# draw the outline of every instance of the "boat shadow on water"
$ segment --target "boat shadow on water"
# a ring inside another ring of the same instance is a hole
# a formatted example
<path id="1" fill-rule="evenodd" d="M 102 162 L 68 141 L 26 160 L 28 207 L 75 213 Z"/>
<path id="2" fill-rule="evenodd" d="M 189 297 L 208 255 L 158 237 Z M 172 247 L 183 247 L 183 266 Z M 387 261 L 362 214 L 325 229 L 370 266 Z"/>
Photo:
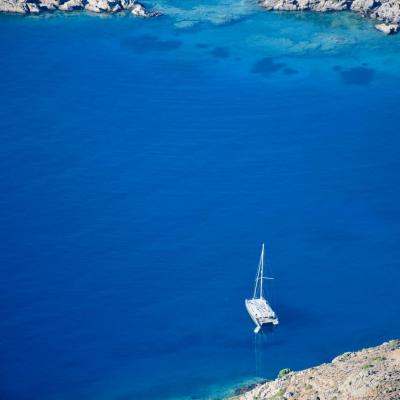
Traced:
<path id="1" fill-rule="evenodd" d="M 277 327 L 272 324 L 266 324 L 265 326 L 264 324 L 258 334 L 258 338 L 259 337 L 261 341 L 264 340 L 266 340 L 268 335 L 273 333 L 280 328 Z"/>
<path id="2" fill-rule="evenodd" d="M 299 327 L 307 329 L 311 326 L 316 326 L 319 320 L 319 316 L 311 311 L 306 309 L 294 306 L 291 304 L 276 302 L 274 302 L 274 306 L 278 310 L 279 314 L 280 326 L 274 328 L 277 329 L 292 330 Z M 267 327 L 269 325 L 264 325 L 263 330 Z"/>

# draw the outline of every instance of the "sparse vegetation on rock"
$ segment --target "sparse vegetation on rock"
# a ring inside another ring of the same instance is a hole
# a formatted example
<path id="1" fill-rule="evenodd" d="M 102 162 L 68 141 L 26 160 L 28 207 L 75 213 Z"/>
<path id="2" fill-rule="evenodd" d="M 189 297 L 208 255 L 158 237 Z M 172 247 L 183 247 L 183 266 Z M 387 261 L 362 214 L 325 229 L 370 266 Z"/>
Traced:
<path id="1" fill-rule="evenodd" d="M 282 369 L 275 380 L 258 385 L 253 389 L 233 399 L 238 400 L 250 400 L 254 399 L 263 400 L 347 400 L 351 399 L 364 400 L 400 400 L 400 341 L 393 340 L 376 347 L 362 350 L 358 352 L 347 352 L 335 358 L 332 362 L 298 372 L 294 372 L 287 368 Z"/>
<path id="2" fill-rule="evenodd" d="M 283 377 L 293 371 L 290 370 L 292 369 L 286 368 L 285 368 L 281 370 L 280 371 L 278 374 L 278 379 Z"/>

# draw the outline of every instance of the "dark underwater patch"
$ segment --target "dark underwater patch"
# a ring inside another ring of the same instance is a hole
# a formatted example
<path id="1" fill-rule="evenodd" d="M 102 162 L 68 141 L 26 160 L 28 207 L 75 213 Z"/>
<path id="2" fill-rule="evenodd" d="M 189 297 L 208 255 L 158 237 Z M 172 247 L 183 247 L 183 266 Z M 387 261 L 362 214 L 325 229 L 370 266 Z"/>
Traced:
<path id="1" fill-rule="evenodd" d="M 209 46 L 209 44 L 203 43 L 200 43 L 196 44 L 196 47 L 199 48 L 208 48 Z"/>
<path id="2" fill-rule="evenodd" d="M 230 53 L 228 48 L 224 47 L 215 47 L 211 52 L 212 55 L 217 58 L 228 58 L 230 57 Z"/>
<path id="3" fill-rule="evenodd" d="M 364 86 L 369 84 L 374 80 L 376 72 L 377 71 L 373 69 L 362 66 L 358 67 L 351 68 L 347 70 L 339 71 L 342 78 L 347 84 L 351 84 Z"/>
<path id="4" fill-rule="evenodd" d="M 127 47 L 137 53 L 144 53 L 152 51 L 170 51 L 178 49 L 182 45 L 182 41 L 178 40 L 162 40 L 158 37 L 154 35 L 148 34 L 144 34 L 123 40 L 123 45 Z"/>
<path id="5" fill-rule="evenodd" d="M 336 65 L 331 68 L 336 71 L 340 71 L 344 68 L 343 67 L 339 65 Z"/>
<path id="6" fill-rule="evenodd" d="M 288 67 L 286 67 L 283 71 L 284 74 L 287 75 L 294 75 L 298 73 L 299 71 L 295 69 Z"/>
<path id="7" fill-rule="evenodd" d="M 252 72 L 255 73 L 265 75 L 269 75 L 280 70 L 286 66 L 286 64 L 280 62 L 276 62 L 272 57 L 266 57 L 261 59 L 254 64 L 252 68 Z"/>

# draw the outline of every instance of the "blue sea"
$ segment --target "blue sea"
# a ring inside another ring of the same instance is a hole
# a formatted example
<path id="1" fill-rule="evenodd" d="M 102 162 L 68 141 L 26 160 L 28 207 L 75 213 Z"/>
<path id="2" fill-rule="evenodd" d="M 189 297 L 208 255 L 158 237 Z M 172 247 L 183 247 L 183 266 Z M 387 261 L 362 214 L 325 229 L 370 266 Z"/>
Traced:
<path id="1" fill-rule="evenodd" d="M 377 344 L 400 335 L 400 35 L 387 37 L 373 29 L 374 23 L 351 14 L 267 13 L 250 1 L 193 1 L 164 0 L 150 4 L 165 13 L 158 19 L 141 19 L 126 15 L 98 16 L 80 13 L 33 16 L 0 15 L 0 399 L 5 400 L 113 400 L 218 399 L 242 384 L 262 378 L 274 378 L 281 368 L 302 369 L 330 360 L 339 353 Z M 257 336 L 243 303 L 251 295 L 262 241 L 266 247 L 266 269 L 276 279 L 267 281 L 266 294 L 280 319 L 280 325 Z"/>

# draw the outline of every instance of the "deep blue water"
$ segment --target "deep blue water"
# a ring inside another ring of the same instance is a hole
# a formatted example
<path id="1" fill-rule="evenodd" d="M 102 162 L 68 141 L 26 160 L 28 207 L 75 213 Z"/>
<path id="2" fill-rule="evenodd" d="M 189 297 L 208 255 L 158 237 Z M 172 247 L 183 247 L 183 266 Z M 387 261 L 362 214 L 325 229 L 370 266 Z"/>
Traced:
<path id="1" fill-rule="evenodd" d="M 331 15 L 263 13 L 250 3 L 210 3 L 210 9 L 192 2 L 182 5 L 165 0 L 157 6 L 171 16 L 149 21 L 120 16 L 103 18 L 79 14 L 40 17 L 0 16 L 0 333 L 0 398 L 7 400 L 113 400 L 217 397 L 249 378 L 274 377 L 281 368 L 301 369 L 330 359 L 339 353 L 372 345 L 400 335 L 399 301 L 400 219 L 399 154 L 400 36 L 386 37 L 373 30 L 372 23 L 347 14 Z M 244 298 L 251 295 L 262 240 L 266 242 L 268 270 L 277 278 L 266 289 L 282 324 L 257 338 L 244 307 Z"/>

